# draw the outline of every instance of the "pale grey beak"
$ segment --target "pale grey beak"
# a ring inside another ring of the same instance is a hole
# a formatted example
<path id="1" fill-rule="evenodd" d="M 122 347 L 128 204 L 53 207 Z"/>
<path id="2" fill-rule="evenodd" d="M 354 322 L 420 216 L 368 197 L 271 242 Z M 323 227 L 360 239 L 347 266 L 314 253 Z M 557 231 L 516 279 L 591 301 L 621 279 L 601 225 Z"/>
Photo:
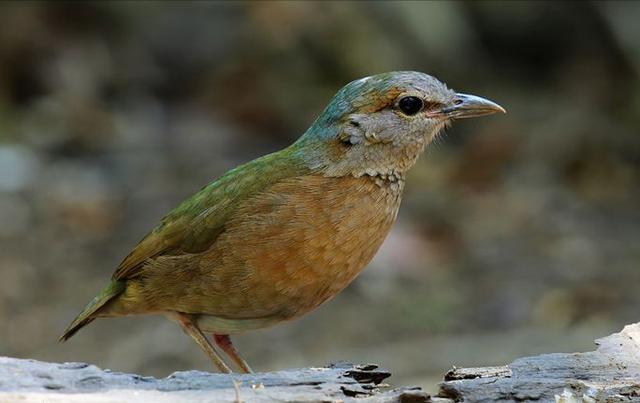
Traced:
<path id="1" fill-rule="evenodd" d="M 448 106 L 444 107 L 441 111 L 448 119 L 455 119 L 468 118 L 489 115 L 499 112 L 506 113 L 505 109 L 499 105 L 491 101 L 481 97 L 467 94 L 457 93 L 453 102 Z"/>

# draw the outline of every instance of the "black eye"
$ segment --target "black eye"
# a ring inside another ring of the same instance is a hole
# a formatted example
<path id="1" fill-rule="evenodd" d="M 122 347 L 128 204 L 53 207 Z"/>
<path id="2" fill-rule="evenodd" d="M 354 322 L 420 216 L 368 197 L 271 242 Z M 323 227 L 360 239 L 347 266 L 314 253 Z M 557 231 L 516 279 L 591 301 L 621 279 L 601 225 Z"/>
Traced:
<path id="1" fill-rule="evenodd" d="M 403 113 L 407 115 L 414 115 L 422 110 L 424 104 L 423 100 L 417 97 L 413 96 L 407 96 L 399 100 L 398 106 Z"/>

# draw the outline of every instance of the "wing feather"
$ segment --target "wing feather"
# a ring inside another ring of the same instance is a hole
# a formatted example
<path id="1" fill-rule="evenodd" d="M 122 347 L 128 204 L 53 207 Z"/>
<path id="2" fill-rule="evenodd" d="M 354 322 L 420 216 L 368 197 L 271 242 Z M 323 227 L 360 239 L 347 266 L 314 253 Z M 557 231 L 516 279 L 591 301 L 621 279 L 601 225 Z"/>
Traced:
<path id="1" fill-rule="evenodd" d="M 288 148 L 278 152 L 265 156 L 233 169 L 186 200 L 164 217 L 159 225 L 146 236 L 142 240 L 120 264 L 112 276 L 113 281 L 137 277 L 146 262 L 162 256 L 176 256 L 201 252 L 208 249 L 215 241 L 219 234 L 223 232 L 225 223 L 242 200 L 263 190 L 282 179 L 305 174 L 309 171 L 303 162 Z"/>

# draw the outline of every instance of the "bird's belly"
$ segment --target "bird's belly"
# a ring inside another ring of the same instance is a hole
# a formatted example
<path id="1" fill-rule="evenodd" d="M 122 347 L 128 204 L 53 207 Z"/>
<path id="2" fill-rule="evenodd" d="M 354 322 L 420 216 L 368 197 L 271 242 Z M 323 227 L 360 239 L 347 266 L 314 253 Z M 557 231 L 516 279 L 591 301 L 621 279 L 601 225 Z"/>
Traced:
<path id="1" fill-rule="evenodd" d="M 272 188 L 270 192 L 248 202 L 215 243 L 215 247 L 202 261 L 203 272 L 209 276 L 205 281 L 209 290 L 202 289 L 203 293 L 210 292 L 217 296 L 224 294 L 224 302 L 211 307 L 216 317 L 231 319 L 244 319 L 266 318 L 284 320 L 304 314 L 335 295 L 350 283 L 373 257 L 382 243 L 395 219 L 400 201 L 402 184 L 376 184 L 372 178 L 332 178 L 309 176 L 280 183 Z M 212 268 L 206 271 L 208 261 Z"/>

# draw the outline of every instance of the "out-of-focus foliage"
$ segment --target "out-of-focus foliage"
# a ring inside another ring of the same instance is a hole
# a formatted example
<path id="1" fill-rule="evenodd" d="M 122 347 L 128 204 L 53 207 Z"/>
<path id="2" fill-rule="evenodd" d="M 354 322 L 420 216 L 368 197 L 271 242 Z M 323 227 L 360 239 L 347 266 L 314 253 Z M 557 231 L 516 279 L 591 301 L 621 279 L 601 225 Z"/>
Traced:
<path id="1" fill-rule="evenodd" d="M 63 346 L 54 341 L 68 322 L 104 284 L 122 257 L 172 206 L 231 167 L 289 144 L 303 132 L 336 90 L 352 79 L 389 70 L 417 70 L 431 73 L 457 90 L 485 96 L 505 106 L 510 114 L 456 123 L 412 170 L 398 223 L 376 259 L 357 281 L 332 302 L 302 320 L 237 338 L 246 358 L 260 370 L 323 363 L 338 359 L 380 362 L 397 373 L 396 382 L 421 382 L 452 365 L 495 364 L 527 353 L 589 347 L 591 339 L 640 318 L 640 42 L 640 3 L 628 2 L 257 2 L 253 3 L 177 2 L 2 2 L 0 10 L 0 354 L 58 360 L 88 360 L 110 368 L 159 375 L 186 368 L 210 369 L 207 360 L 175 324 L 156 318 L 100 319 Z"/>

